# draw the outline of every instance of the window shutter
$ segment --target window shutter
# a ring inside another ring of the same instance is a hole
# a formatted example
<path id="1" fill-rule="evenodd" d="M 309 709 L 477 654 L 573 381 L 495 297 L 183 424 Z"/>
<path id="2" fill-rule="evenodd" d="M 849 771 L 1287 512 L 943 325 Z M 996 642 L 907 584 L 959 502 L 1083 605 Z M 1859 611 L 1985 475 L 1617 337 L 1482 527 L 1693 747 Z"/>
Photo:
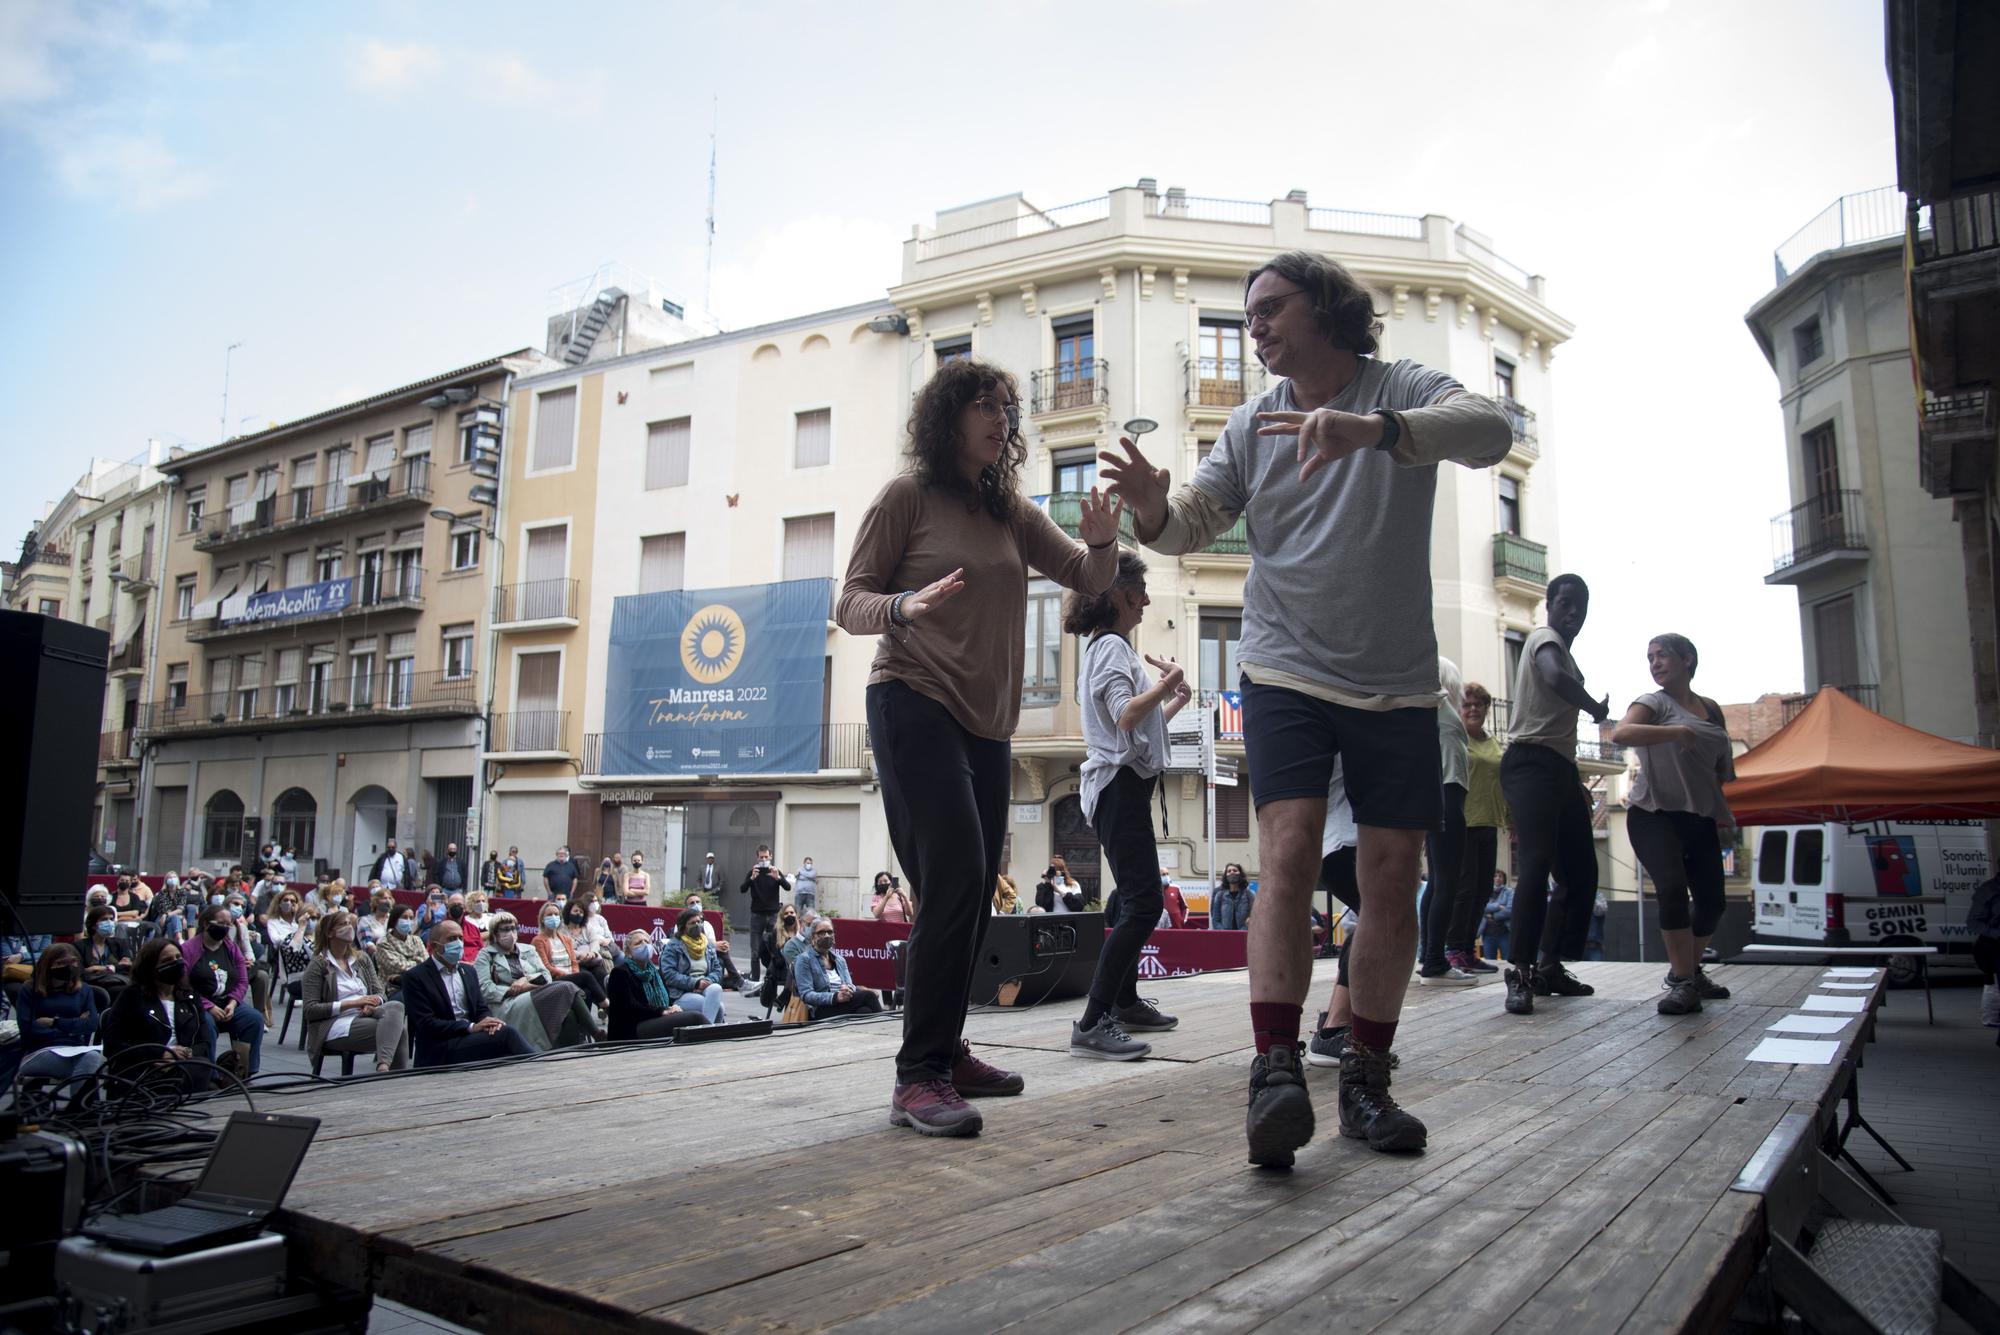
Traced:
<path id="1" fill-rule="evenodd" d="M 648 490 L 685 486 L 688 482 L 691 450 L 691 419 L 683 418 L 649 424 L 646 454 L 644 488 Z"/>
<path id="2" fill-rule="evenodd" d="M 831 434 L 831 409 L 817 409 L 796 414 L 794 467 L 801 468 L 823 466 L 830 463 Z"/>
<path id="3" fill-rule="evenodd" d="M 408 428 L 405 434 L 404 454 L 406 457 L 416 455 L 426 455 L 430 452 L 433 428 L 429 423 Z"/>
<path id="4" fill-rule="evenodd" d="M 782 579 L 787 580 L 834 577 L 834 515 L 826 514 L 787 519 L 785 523 Z"/>
<path id="5" fill-rule="evenodd" d="M 416 637 L 414 632 L 405 631 L 395 633 L 389 636 L 388 655 L 393 658 L 409 657 L 415 655 Z"/>
<path id="6" fill-rule="evenodd" d="M 522 654 L 518 660 L 516 700 L 516 709 L 522 712 L 553 710 L 558 704 L 559 652 Z"/>
<path id="7" fill-rule="evenodd" d="M 640 594 L 680 590 L 685 586 L 685 534 L 677 533 L 642 537 L 639 585 Z"/>
<path id="8" fill-rule="evenodd" d="M 528 538 L 525 566 L 525 582 L 532 583 L 561 579 L 565 577 L 567 552 L 567 525 L 531 529 Z"/>
<path id="9" fill-rule="evenodd" d="M 539 396 L 537 403 L 537 423 L 531 466 L 536 471 L 566 467 L 573 463 L 577 391 L 572 387 L 547 392 Z"/>
<path id="10" fill-rule="evenodd" d="M 294 647 L 278 651 L 275 680 L 277 684 L 294 684 L 298 681 L 302 650 Z"/>

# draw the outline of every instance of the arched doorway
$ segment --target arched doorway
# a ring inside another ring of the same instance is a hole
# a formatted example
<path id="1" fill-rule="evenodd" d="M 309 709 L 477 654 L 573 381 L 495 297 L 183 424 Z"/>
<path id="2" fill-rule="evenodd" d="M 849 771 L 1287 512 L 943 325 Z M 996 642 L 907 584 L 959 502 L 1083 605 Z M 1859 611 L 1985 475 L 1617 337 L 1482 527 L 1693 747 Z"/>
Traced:
<path id="1" fill-rule="evenodd" d="M 1083 815 L 1079 796 L 1072 794 L 1059 799 L 1053 804 L 1052 817 L 1051 852 L 1065 859 L 1072 877 L 1082 885 L 1087 902 L 1101 900 L 1100 848 L 1095 833 Z M 1034 870 L 1038 878 L 1041 869 Z"/>
<path id="2" fill-rule="evenodd" d="M 292 787 L 280 794 L 273 804 L 270 837 L 282 849 L 293 849 L 302 864 L 310 866 L 316 854 L 317 801 L 311 794 L 300 788 Z"/>
<path id="3" fill-rule="evenodd" d="M 368 870 L 383 851 L 389 838 L 397 837 L 396 824 L 398 805 L 395 797 L 379 785 L 367 785 L 351 796 L 348 806 L 352 815 L 353 838 L 348 856 L 349 866 L 346 870 L 350 879 L 365 880 Z"/>
<path id="4" fill-rule="evenodd" d="M 232 790 L 222 789 L 211 795 L 204 807 L 202 858 L 236 860 L 242 856 L 245 807 L 241 797 Z"/>

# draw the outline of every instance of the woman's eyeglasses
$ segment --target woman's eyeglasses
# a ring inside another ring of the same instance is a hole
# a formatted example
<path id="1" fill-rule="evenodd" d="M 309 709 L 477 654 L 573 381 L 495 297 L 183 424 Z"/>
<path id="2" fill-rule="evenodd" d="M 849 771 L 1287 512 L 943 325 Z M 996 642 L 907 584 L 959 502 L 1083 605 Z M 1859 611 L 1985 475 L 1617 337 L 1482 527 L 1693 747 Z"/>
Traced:
<path id="1" fill-rule="evenodd" d="M 987 421 L 996 423 L 1004 420 L 1010 431 L 1018 430 L 1020 423 L 1020 411 L 1018 405 L 1012 402 L 1003 405 L 988 396 L 982 396 L 973 400 L 973 406 L 979 409 L 982 415 Z"/>

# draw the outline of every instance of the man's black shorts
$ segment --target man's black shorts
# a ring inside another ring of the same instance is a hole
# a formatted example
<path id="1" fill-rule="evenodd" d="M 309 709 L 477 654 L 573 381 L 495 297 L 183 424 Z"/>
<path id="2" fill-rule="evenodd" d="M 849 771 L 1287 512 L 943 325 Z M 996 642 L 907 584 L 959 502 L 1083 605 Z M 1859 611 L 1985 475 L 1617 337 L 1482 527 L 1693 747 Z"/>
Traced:
<path id="1" fill-rule="evenodd" d="M 1341 760 L 1346 791 L 1357 824 L 1387 828 L 1433 830 L 1442 828 L 1441 760 L 1436 709 L 1418 707 L 1379 711 L 1339 705 L 1281 687 L 1255 684 L 1246 677 L 1240 682 L 1252 798 L 1258 808 L 1273 800 L 1327 797 L 1335 758 Z"/>

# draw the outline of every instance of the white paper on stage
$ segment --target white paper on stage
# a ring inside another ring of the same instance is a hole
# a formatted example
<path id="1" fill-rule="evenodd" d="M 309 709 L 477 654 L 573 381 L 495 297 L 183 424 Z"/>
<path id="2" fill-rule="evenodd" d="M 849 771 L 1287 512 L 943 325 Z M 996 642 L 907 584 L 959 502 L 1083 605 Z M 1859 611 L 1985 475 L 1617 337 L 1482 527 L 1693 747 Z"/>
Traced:
<path id="1" fill-rule="evenodd" d="M 1856 1014 L 1864 1012 L 1867 1007 L 1867 997 L 1825 995 L 1816 993 L 1805 999 L 1801 1006 L 1802 1010 Z"/>
<path id="2" fill-rule="evenodd" d="M 1875 968 L 1842 966 L 1827 968 L 1822 976 L 1828 978 L 1855 979 L 1871 979 L 1877 976 L 1881 971 Z"/>
<path id="3" fill-rule="evenodd" d="M 1815 986 L 1831 991 L 1867 991 L 1872 992 L 1877 985 L 1872 982 L 1835 981 L 1821 981 Z"/>
<path id="4" fill-rule="evenodd" d="M 1840 1045 L 1836 1042 L 1778 1038 L 1766 1038 L 1747 1054 L 1747 1060 L 1776 1063 L 1825 1065 L 1834 1061 Z"/>
<path id="5" fill-rule="evenodd" d="M 1786 1015 L 1767 1027 L 1767 1031 L 1775 1032 L 1825 1035 L 1837 1033 L 1854 1021 L 1853 1017 L 1833 1015 Z"/>

